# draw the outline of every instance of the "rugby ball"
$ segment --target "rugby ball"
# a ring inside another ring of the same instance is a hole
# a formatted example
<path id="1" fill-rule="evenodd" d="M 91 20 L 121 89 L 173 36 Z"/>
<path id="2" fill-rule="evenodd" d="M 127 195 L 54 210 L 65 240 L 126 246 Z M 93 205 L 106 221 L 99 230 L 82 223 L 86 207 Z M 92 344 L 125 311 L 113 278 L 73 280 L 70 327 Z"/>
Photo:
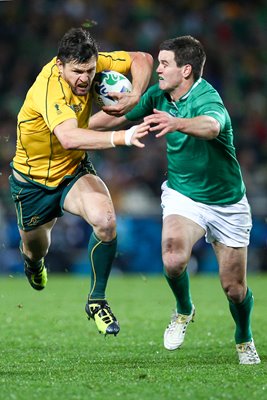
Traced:
<path id="1" fill-rule="evenodd" d="M 101 106 L 107 105 L 107 106 L 116 104 L 118 100 L 115 100 L 108 96 L 108 92 L 131 92 L 132 88 L 132 85 L 128 78 L 122 74 L 118 72 L 110 70 L 106 70 L 96 74 L 92 86 L 92 91 L 94 100 L 98 106 L 103 107 Z"/>

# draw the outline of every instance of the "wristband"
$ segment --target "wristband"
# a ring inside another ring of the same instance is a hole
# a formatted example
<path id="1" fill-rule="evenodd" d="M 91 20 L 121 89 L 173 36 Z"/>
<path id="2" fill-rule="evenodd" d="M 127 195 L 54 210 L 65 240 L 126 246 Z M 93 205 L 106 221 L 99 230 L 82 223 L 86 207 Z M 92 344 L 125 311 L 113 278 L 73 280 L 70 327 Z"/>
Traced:
<path id="1" fill-rule="evenodd" d="M 132 137 L 135 132 L 135 131 L 137 127 L 137 125 L 136 125 L 126 130 L 125 131 L 125 145 L 130 146 L 132 145 L 131 140 Z"/>
<path id="2" fill-rule="evenodd" d="M 110 140 L 112 147 L 116 147 L 115 143 L 114 142 L 114 137 L 115 131 L 112 131 L 111 133 Z"/>

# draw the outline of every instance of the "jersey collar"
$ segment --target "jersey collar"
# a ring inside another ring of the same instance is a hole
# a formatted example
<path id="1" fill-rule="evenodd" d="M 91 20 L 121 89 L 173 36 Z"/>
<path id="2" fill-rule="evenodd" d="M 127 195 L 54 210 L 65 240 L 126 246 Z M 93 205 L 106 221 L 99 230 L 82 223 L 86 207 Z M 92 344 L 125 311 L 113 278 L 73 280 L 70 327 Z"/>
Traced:
<path id="1" fill-rule="evenodd" d="M 194 89 L 201 83 L 202 80 L 201 76 L 191 87 L 188 92 L 179 98 L 176 102 L 178 102 L 186 100 Z M 173 103 L 173 102 L 169 94 L 170 93 L 165 93 L 165 98 L 166 96 L 167 100 Z"/>
<path id="2" fill-rule="evenodd" d="M 180 98 L 179 101 L 182 101 L 188 98 L 192 91 L 201 83 L 202 79 L 201 76 L 192 86 L 187 93 Z"/>

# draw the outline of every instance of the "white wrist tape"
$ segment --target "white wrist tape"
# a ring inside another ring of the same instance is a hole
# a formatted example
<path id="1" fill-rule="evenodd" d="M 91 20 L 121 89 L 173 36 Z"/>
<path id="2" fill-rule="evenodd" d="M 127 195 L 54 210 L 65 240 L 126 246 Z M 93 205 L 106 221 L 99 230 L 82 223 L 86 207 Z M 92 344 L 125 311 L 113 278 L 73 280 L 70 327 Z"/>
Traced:
<path id="1" fill-rule="evenodd" d="M 129 129 L 125 130 L 125 145 L 130 146 L 132 145 L 131 140 L 132 137 L 137 127 L 137 125 L 130 127 Z"/>
<path id="2" fill-rule="evenodd" d="M 114 137 L 115 131 L 112 131 L 111 133 L 110 140 L 112 147 L 116 147 L 115 143 L 114 142 Z"/>

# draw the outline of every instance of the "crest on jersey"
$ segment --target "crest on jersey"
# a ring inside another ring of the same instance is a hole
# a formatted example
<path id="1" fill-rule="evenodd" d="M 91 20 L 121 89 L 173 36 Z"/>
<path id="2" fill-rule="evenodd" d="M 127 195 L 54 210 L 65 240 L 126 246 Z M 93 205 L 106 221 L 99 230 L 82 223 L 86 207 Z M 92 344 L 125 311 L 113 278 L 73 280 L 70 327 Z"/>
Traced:
<path id="1" fill-rule="evenodd" d="M 56 112 L 58 115 L 62 114 L 62 111 L 61 111 L 58 103 L 55 103 L 54 106 L 56 110 Z"/>

